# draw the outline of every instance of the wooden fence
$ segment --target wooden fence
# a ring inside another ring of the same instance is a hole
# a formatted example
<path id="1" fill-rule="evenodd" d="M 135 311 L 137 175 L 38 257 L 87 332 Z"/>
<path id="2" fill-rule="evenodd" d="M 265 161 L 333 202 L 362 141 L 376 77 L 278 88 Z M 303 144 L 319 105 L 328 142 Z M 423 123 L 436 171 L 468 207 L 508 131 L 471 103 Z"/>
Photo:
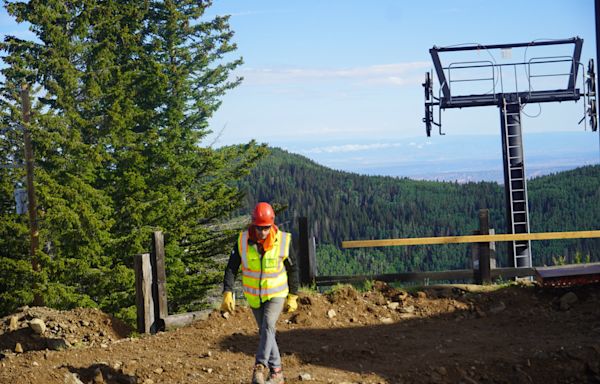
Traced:
<path id="1" fill-rule="evenodd" d="M 315 238 L 311 233 L 307 217 L 299 217 L 298 222 L 299 233 L 297 246 L 300 283 L 304 285 L 330 286 L 339 283 L 354 283 L 367 280 L 376 280 L 388 282 L 422 282 L 426 280 L 473 280 L 479 284 L 488 283 L 497 278 L 527 277 L 535 275 L 535 268 L 493 268 L 490 261 L 495 259 L 494 242 L 501 241 L 591 238 L 600 237 L 600 230 L 590 231 L 495 235 L 489 228 L 488 209 L 479 211 L 479 230 L 470 236 L 436 237 L 403 239 L 345 241 L 341 244 L 345 248 L 352 248 L 409 245 L 438 244 L 473 243 L 472 251 L 474 260 L 478 260 L 477 268 L 446 271 L 417 272 L 371 275 L 337 276 L 319 276 L 317 271 Z M 164 240 L 163 232 L 154 232 L 151 236 L 152 244 L 151 253 L 136 255 L 134 261 L 136 285 L 137 329 L 139 333 L 152 333 L 185 325 L 199 319 L 206 319 L 212 310 L 199 311 L 168 316 L 166 285 Z"/>
<path id="2" fill-rule="evenodd" d="M 517 234 L 493 234 L 493 229 L 489 229 L 489 212 L 486 208 L 479 211 L 479 212 L 479 230 L 472 235 L 461 236 L 411 238 L 376 240 L 359 240 L 342 242 L 342 248 L 353 248 L 439 244 L 473 243 L 472 251 L 474 260 L 479 260 L 478 268 L 443 271 L 394 273 L 390 274 L 341 276 L 318 276 L 316 265 L 310 260 L 301 264 L 299 268 L 309 270 L 308 275 L 315 277 L 309 280 L 300 279 L 302 284 L 314 284 L 318 286 L 327 286 L 339 283 L 354 283 L 369 280 L 378 280 L 388 282 L 422 282 L 428 280 L 473 280 L 479 284 L 490 283 L 493 279 L 504 278 L 527 277 L 536 275 L 536 268 L 529 267 L 509 268 L 492 268 L 489 261 L 494 259 L 495 242 L 529 240 L 542 240 L 588 238 L 600 238 L 600 230 Z"/>
<path id="3" fill-rule="evenodd" d="M 208 310 L 172 315 L 168 315 L 166 282 L 165 262 L 164 237 L 161 231 L 152 232 L 151 239 L 152 244 L 151 253 L 134 255 L 134 264 L 136 287 L 137 331 L 141 333 L 154 333 L 186 325 L 195 320 L 206 319 L 212 310 Z"/>

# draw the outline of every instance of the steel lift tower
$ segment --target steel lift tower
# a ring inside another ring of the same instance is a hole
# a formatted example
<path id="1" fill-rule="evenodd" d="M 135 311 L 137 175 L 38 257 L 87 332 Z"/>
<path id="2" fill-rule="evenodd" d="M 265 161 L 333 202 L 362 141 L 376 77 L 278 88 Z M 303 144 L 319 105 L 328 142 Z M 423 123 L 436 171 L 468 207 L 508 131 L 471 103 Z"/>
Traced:
<path id="1" fill-rule="evenodd" d="M 593 59 L 589 61 L 587 71 L 582 70 L 581 89 L 577 88 L 583 39 L 577 37 L 568 39 L 510 44 L 454 46 L 450 47 L 432 47 L 430 51 L 439 85 L 438 95 L 434 97 L 432 75 L 427 71 L 423 85 L 425 89 L 425 118 L 426 132 L 429 137 L 435 124 L 442 136 L 441 111 L 447 109 L 486 106 L 497 106 L 500 112 L 506 205 L 507 233 L 517 234 L 530 232 L 527 186 L 522 136 L 522 109 L 527 104 L 584 100 L 584 116 L 580 121 L 590 125 L 592 131 L 597 131 L 596 92 L 596 80 Z M 514 267 L 532 267 L 531 241 L 513 241 L 509 249 L 509 259 Z M 448 66 L 442 66 L 440 53 L 452 59 L 466 54 L 482 56 L 486 60 L 468 61 L 452 61 Z M 523 52 L 522 60 L 512 61 L 513 51 Z M 531 51 L 542 52 L 544 56 L 527 58 Z M 545 55 L 558 50 L 567 50 L 567 54 L 555 55 Z M 438 108 L 438 119 L 434 120 L 434 108 Z M 497 60 L 493 52 L 501 52 Z"/>

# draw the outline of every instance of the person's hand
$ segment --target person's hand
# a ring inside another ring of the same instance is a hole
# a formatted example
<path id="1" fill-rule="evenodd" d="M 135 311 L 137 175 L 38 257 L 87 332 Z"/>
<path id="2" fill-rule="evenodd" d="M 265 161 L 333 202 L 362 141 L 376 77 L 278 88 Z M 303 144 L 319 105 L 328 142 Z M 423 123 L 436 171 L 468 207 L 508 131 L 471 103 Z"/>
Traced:
<path id="1" fill-rule="evenodd" d="M 220 308 L 222 312 L 226 312 L 233 313 L 235 309 L 235 300 L 233 296 L 233 293 L 229 291 L 225 291 L 223 294 L 222 304 Z"/>
<path id="2" fill-rule="evenodd" d="M 294 312 L 298 308 L 298 304 L 297 302 L 298 296 L 293 294 L 288 294 L 285 305 L 286 311 L 288 313 Z"/>

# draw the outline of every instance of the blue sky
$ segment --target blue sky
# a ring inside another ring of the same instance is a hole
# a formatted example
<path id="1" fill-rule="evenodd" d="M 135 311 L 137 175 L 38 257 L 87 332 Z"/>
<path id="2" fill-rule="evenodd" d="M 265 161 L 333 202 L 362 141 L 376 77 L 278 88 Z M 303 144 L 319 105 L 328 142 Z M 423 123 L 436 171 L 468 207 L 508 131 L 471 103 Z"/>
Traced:
<path id="1" fill-rule="evenodd" d="M 380 156 L 391 157 L 409 147 L 420 151 L 411 151 L 413 161 L 420 158 L 444 162 L 453 154 L 464 157 L 465 147 L 457 144 L 460 140 L 445 140 L 450 135 L 500 135 L 499 114 L 497 107 L 475 108 L 445 111 L 442 115 L 444 136 L 425 137 L 423 122 L 423 73 L 433 68 L 429 52 L 430 47 L 469 43 L 488 44 L 524 42 L 546 39 L 560 39 L 578 36 L 584 39 L 582 62 L 595 57 L 594 1 L 590 0 L 507 0 L 500 2 L 477 0 L 432 1 L 352 0 L 215 0 L 205 17 L 228 14 L 238 48 L 236 56 L 243 56 L 245 64 L 236 72 L 245 79 L 242 85 L 226 94 L 220 109 L 211 120 L 212 133 L 204 143 L 216 146 L 246 142 L 252 139 L 299 153 L 336 168 L 377 174 L 381 167 L 365 171 L 370 159 Z M 526 106 L 525 112 L 535 118 L 524 117 L 523 128 L 525 134 L 562 131 L 581 137 L 585 126 L 577 124 L 583 113 L 583 102 Z M 0 34 L 31 36 L 26 27 L 17 25 L 2 11 L 0 15 Z M 586 139 L 577 141 L 580 150 L 590 154 L 589 162 L 598 160 L 598 135 L 588 130 Z M 490 59 L 491 52 L 478 53 L 466 60 Z M 501 157 L 499 140 L 493 156 Z M 526 57 L 536 56 L 536 52 L 528 51 Z M 519 58 L 522 53 L 516 51 L 514 57 Z M 544 56 L 554 52 L 540 52 Z"/>

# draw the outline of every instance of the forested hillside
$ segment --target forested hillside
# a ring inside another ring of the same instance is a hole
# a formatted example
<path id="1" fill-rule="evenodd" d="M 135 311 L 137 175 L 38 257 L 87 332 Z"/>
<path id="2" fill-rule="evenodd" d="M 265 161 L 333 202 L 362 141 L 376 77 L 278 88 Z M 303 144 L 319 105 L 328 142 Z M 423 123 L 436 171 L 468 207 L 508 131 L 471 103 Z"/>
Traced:
<path id="1" fill-rule="evenodd" d="M 371 248 L 359 250 L 340 250 L 341 241 L 346 240 L 438 236 L 467 235 L 478 228 L 478 209 L 486 208 L 490 209 L 490 226 L 496 229 L 496 233 L 506 233 L 505 224 L 504 190 L 502 185 L 486 182 L 460 184 L 448 182 L 417 181 L 412 179 L 361 175 L 333 170 L 319 165 L 304 157 L 275 148 L 267 158 L 263 159 L 241 185 L 247 192 L 247 209 L 257 201 L 268 201 L 288 207 L 278 216 L 282 227 L 293 232 L 297 232 L 297 217 L 307 216 L 317 241 L 317 261 L 320 274 L 384 273 L 417 270 L 443 270 L 469 267 L 470 260 L 469 245 L 464 244 L 402 247 Z M 570 171 L 534 179 L 529 182 L 530 219 L 532 232 L 584 230 L 597 229 L 600 218 L 600 166 L 587 166 Z M 566 256 L 566 263 L 581 259 L 600 260 L 600 239 L 582 239 L 580 240 L 533 242 L 534 265 L 552 265 L 560 256 Z M 498 260 L 500 265 L 507 266 L 505 246 L 499 245 Z"/>

